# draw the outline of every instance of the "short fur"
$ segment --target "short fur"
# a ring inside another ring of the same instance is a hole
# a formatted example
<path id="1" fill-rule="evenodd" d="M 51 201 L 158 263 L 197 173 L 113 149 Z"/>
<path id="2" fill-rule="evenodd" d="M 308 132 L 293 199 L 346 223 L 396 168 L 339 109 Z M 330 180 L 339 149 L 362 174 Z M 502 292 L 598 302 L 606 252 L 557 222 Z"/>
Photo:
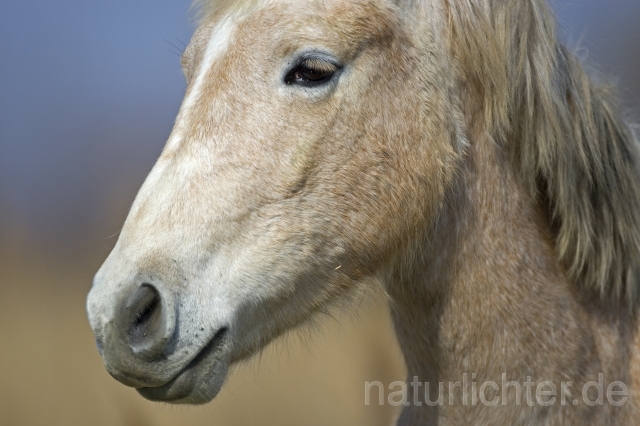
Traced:
<path id="1" fill-rule="evenodd" d="M 577 59 L 556 38 L 553 17 L 544 0 L 222 0 L 202 3 L 201 21 L 182 59 L 188 90 L 167 146 L 137 196 L 114 249 L 97 274 L 86 306 L 109 373 L 150 399 L 182 403 L 205 403 L 220 391 L 229 366 L 251 356 L 281 334 L 312 319 L 316 313 L 363 291 L 383 289 L 388 297 L 396 333 L 407 364 L 408 380 L 431 384 L 430 402 L 441 397 L 449 403 L 437 406 L 413 403 L 403 409 L 399 425 L 637 425 L 640 396 L 640 335 L 638 331 L 638 263 L 640 259 L 640 186 L 638 141 L 620 117 L 608 88 L 590 81 Z M 513 394 L 498 405 L 468 404 L 459 390 L 438 390 L 438 383 L 451 383 L 475 374 L 476 382 L 527 381 L 574 382 L 570 405 L 518 404 Z M 605 387 L 620 380 L 629 387 L 629 400 L 624 406 L 579 404 L 580 389 L 601 375 Z M 333 77 L 314 87 L 287 82 L 282 78 L 319 55 L 342 66 Z M 131 318 L 138 318 L 134 295 L 153 286 L 155 322 L 140 346 L 127 337 Z"/>

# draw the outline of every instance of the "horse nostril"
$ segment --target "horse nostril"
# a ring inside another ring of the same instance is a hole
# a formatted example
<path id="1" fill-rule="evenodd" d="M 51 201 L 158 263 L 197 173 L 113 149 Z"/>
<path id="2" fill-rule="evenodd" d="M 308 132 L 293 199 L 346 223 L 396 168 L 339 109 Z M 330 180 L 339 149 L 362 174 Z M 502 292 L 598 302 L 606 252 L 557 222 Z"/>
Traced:
<path id="1" fill-rule="evenodd" d="M 175 317 L 171 313 L 157 288 L 150 284 L 143 284 L 138 288 L 125 305 L 126 310 L 122 316 L 125 321 L 125 327 L 129 345 L 135 354 L 148 358 L 157 358 L 162 354 L 168 341 L 173 334 Z"/>
<path id="2" fill-rule="evenodd" d="M 142 339 L 152 332 L 157 326 L 161 316 L 160 299 L 156 289 L 148 285 L 143 285 L 137 293 L 137 306 L 134 306 L 134 318 L 128 332 L 130 339 L 134 340 L 138 340 Z"/>

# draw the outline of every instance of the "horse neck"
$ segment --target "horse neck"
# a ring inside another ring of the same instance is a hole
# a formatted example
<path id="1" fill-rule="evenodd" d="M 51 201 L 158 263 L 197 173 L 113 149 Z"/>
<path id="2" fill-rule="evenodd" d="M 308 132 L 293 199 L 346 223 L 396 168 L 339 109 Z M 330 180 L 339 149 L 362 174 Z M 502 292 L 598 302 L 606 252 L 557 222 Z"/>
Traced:
<path id="1" fill-rule="evenodd" d="M 477 375 L 477 380 L 500 380 L 502 372 L 509 373 L 509 380 L 526 379 L 526 375 L 535 375 L 544 380 L 553 380 L 568 371 L 597 371 L 599 363 L 589 322 L 572 285 L 566 278 L 556 258 L 544 214 L 519 182 L 508 156 L 489 137 L 471 140 L 456 190 L 451 192 L 446 209 L 428 234 L 410 267 L 396 267 L 386 282 L 396 331 L 407 364 L 409 378 L 432 383 L 462 380 L 464 373 Z M 546 349 L 544 354 L 539 353 L 540 344 Z M 434 400 L 437 389 L 430 392 Z"/>

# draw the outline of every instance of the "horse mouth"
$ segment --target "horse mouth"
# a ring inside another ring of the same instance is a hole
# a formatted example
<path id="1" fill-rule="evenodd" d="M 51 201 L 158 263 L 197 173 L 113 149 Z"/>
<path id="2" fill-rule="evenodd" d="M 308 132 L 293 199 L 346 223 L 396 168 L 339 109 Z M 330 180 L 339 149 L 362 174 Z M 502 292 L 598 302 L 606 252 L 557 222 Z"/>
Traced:
<path id="1" fill-rule="evenodd" d="M 209 341 L 191 361 L 181 370 L 177 373 L 175 377 L 165 384 L 157 387 L 141 387 L 136 389 L 144 398 L 155 401 L 196 404 L 209 402 L 215 395 L 221 386 L 224 377 L 218 378 L 214 377 L 216 372 L 222 368 L 226 376 L 226 361 L 223 356 L 228 334 L 228 327 L 223 327 L 217 331 Z M 206 384 L 211 380 L 216 380 L 220 382 L 213 394 Z"/>

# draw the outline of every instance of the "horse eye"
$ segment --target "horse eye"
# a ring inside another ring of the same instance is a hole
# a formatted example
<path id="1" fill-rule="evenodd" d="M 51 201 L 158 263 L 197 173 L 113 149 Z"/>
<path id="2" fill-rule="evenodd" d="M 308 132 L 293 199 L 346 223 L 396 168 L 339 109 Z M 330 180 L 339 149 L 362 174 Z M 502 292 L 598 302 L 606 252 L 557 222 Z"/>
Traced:
<path id="1" fill-rule="evenodd" d="M 290 85 L 294 84 L 306 87 L 315 87 L 327 83 L 339 69 L 338 66 L 326 60 L 320 59 L 306 59 L 299 64 L 287 73 L 284 80 L 286 84 Z"/>

